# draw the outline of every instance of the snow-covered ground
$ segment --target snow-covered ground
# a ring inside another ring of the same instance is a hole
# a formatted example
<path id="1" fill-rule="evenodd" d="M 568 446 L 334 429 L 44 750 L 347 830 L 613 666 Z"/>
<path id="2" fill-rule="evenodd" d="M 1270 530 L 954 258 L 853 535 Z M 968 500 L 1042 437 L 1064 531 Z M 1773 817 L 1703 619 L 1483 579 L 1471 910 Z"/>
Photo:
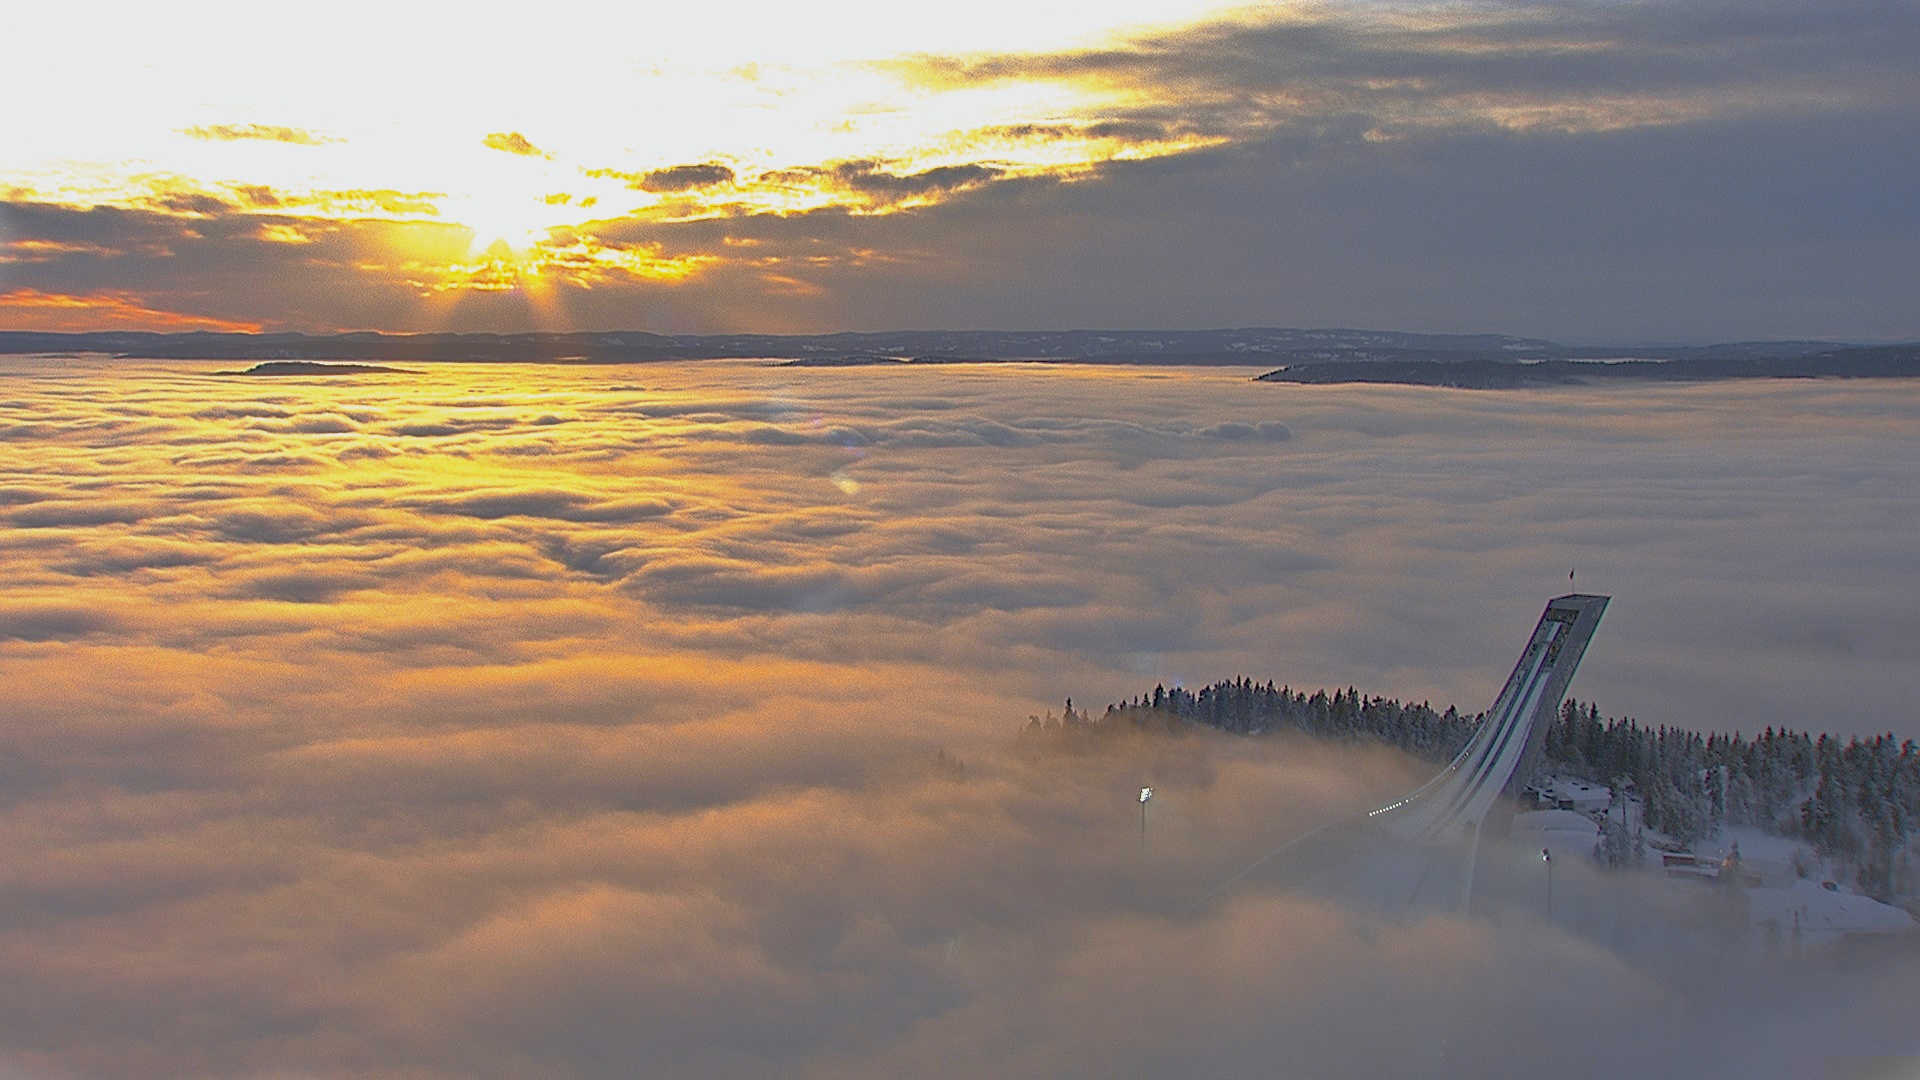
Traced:
<path id="1" fill-rule="evenodd" d="M 1545 779 L 1536 786 L 1542 800 L 1549 806 L 1572 805 L 1564 807 L 1580 812 L 1601 811 L 1610 806 L 1612 795 L 1609 788 L 1566 777 L 1553 776 Z"/>
<path id="2" fill-rule="evenodd" d="M 1640 869 L 1623 871 L 1629 878 L 1598 870 L 1592 855 L 1600 833 L 1598 819 L 1608 806 L 1608 789 L 1550 776 L 1538 786 L 1544 797 L 1573 801 L 1579 809 L 1542 809 L 1515 814 L 1508 841 L 1521 858 L 1537 858 L 1534 852 L 1550 850 L 1561 884 L 1565 911 L 1586 910 L 1589 918 L 1627 894 L 1605 899 L 1613 884 L 1631 884 L 1630 892 L 1642 897 L 1635 905 L 1645 912 L 1697 906 L 1718 912 L 1743 911 L 1754 940 L 1770 947 L 1815 945 L 1855 936 L 1920 932 L 1920 925 L 1908 911 L 1853 891 L 1846 875 L 1826 868 L 1812 848 L 1803 842 L 1745 827 L 1727 827 L 1682 855 L 1669 852 L 1679 847 L 1654 830 L 1641 828 L 1646 845 Z M 1721 878 L 1737 857 L 1740 875 L 1737 895 L 1724 890 L 1735 883 Z M 1628 800 L 1627 819 L 1637 824 L 1642 820 L 1637 802 Z M 1645 903 L 1660 894 L 1667 902 Z"/>
<path id="3" fill-rule="evenodd" d="M 1718 835 L 1695 845 L 1695 851 L 1704 859 L 1723 860 L 1731 856 L 1737 848 L 1741 865 L 1748 874 L 1759 878 L 1762 886 L 1783 887 L 1808 877 L 1816 878 L 1816 883 L 1826 879 L 1818 875 L 1820 860 L 1811 847 L 1802 841 L 1770 834 L 1751 827 L 1723 827 Z"/>
<path id="4" fill-rule="evenodd" d="M 1912 932 L 1917 926 L 1910 913 L 1865 896 L 1830 890 L 1809 880 L 1798 880 L 1786 886 L 1747 889 L 1746 900 L 1752 924 L 1766 934 L 1770 942 L 1818 943 L 1848 936 Z"/>
<path id="5" fill-rule="evenodd" d="M 1599 827 L 1588 815 L 1570 810 L 1550 809 L 1521 812 L 1515 816 L 1509 833 L 1515 842 L 1530 850 L 1537 848 L 1551 851 L 1555 860 L 1591 859 L 1599 833 Z"/>

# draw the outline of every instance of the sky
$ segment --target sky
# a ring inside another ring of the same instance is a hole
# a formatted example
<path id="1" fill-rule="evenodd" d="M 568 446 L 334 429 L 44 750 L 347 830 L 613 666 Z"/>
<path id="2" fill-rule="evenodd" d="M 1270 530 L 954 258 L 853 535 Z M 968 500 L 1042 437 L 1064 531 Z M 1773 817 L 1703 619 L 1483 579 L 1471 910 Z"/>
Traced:
<path id="1" fill-rule="evenodd" d="M 16 48 L 2 77 L 13 100 L 0 126 L 0 329 L 820 331 L 901 328 L 1332 326 L 1520 334 L 1569 341 L 1920 338 L 1911 298 L 1919 292 L 1920 146 L 1920 8 L 1890 0 L 1220 4 L 1200 0 L 967 4 L 545 4 L 127 5 L 7 1 L 0 10 Z"/>
<path id="2" fill-rule="evenodd" d="M 1328 900 L 1252 884 L 1196 911 L 1194 901 L 1275 843 L 1407 791 L 1433 768 L 1382 749 L 1281 738 L 1145 738 L 1066 758 L 1021 749 L 1026 716 L 1239 675 L 1485 709 L 1545 604 L 1569 585 L 1614 597 L 1570 690 L 1608 715 L 1704 730 L 1796 729 L 1918 738 L 1920 395 L 1909 382 L 1784 380 L 1498 392 L 1248 382 L 1245 370 L 1019 365 L 805 370 L 731 361 L 626 366 L 430 365 L 412 374 L 304 379 L 220 378 L 213 363 L 14 356 L 0 367 L 0 1078 L 153 1078 L 1077 1077 L 1782 1077 L 1814 1074 L 1831 1055 L 1913 1055 L 1911 955 L 1879 948 L 1796 964 L 1712 949 L 1708 931 L 1633 930 L 1582 859 L 1555 865 L 1563 923 L 1546 924 L 1531 892 L 1516 907 L 1383 924 Z M 1144 850 L 1135 794 L 1156 791 Z"/>

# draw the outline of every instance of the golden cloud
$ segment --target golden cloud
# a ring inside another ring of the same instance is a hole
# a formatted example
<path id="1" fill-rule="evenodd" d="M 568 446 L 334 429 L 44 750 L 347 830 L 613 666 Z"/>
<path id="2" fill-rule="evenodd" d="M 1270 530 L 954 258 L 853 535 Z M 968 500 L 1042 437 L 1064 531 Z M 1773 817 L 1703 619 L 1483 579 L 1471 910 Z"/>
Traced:
<path id="1" fill-rule="evenodd" d="M 550 156 L 533 145 L 525 136 L 518 132 L 489 133 L 482 142 L 488 148 L 519 156 L 538 157 L 546 157 Z"/>
<path id="2" fill-rule="evenodd" d="M 279 380 L 213 377 L 208 364 L 0 358 L 0 677 L 7 689 L 0 841 L 9 927 L 0 982 L 41 1007 L 0 1016 L 5 1050 L 44 1071 L 183 1078 L 279 1071 L 490 1080 L 534 1076 L 966 1076 L 1267 1075 L 1281 1059 L 1314 1076 L 1421 1075 L 1441 1056 L 1479 1076 L 1547 1076 L 1572 1057 L 1640 1074 L 1761 1075 L 1771 1061 L 1860 1045 L 1920 990 L 1898 950 L 1809 984 L 1803 967 L 1706 965 L 1662 935 L 1638 953 L 1600 941 L 1622 908 L 1596 902 L 1586 932 L 1517 912 L 1503 925 L 1445 915 L 1395 925 L 1262 885 L 1190 914 L 1198 895 L 1279 841 L 1414 782 L 1421 767 L 1383 748 L 1205 734 L 1120 739 L 1063 760 L 1011 744 L 1019 719 L 1072 693 L 1083 709 L 1167 681 L 1248 672 L 1483 703 L 1537 605 L 1526 581 L 1557 581 L 1571 549 L 1588 572 L 1635 584 L 1643 645 L 1616 639 L 1594 687 L 1656 703 L 1694 687 L 1700 711 L 1771 708 L 1767 723 L 1883 689 L 1884 716 L 1906 717 L 1914 604 L 1898 602 L 1917 529 L 1911 395 L 1874 384 L 1725 385 L 1491 395 L 1390 387 L 1290 390 L 1208 370 L 1053 367 L 775 370 L 753 364 L 437 365 L 415 373 Z M 1859 630 L 1847 657 L 1796 635 L 1812 621 Z M 1154 784 L 1152 845 L 1140 848 L 1133 792 Z M 1250 440 L 1230 430 L 1285 418 L 1296 439 Z M 1569 865 L 1555 883 L 1568 906 L 1596 881 Z M 1701 619 L 1759 628 L 1733 640 Z M 1756 453 L 1756 431 L 1792 452 Z"/>
<path id="3" fill-rule="evenodd" d="M 139 296 L 117 290 L 80 295 L 46 293 L 28 287 L 0 293 L 0 319 L 8 329 L 53 332 L 76 332 L 117 329 L 169 332 L 200 330 L 232 332 L 259 332 L 262 324 L 152 308 Z"/>
<path id="4" fill-rule="evenodd" d="M 205 141 L 241 141 L 248 140 L 267 141 L 303 145 L 320 145 L 341 141 L 336 138 L 316 133 L 306 129 L 274 125 L 246 124 L 221 124 L 184 128 L 182 132 L 192 138 Z"/>

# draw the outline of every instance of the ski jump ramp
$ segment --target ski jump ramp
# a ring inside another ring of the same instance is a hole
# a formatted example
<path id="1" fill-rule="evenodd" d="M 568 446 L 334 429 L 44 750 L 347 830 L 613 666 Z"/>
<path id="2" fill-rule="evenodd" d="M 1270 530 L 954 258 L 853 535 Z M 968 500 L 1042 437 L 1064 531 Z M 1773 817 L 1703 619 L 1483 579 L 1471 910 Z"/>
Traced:
<path id="1" fill-rule="evenodd" d="M 1430 908 L 1470 910 L 1481 832 L 1499 799 L 1513 796 L 1529 775 L 1550 725 L 1610 598 L 1604 596 L 1573 594 L 1551 599 L 1481 727 L 1446 768 L 1414 791 L 1361 817 L 1338 822 L 1275 850 L 1207 895 L 1202 905 L 1252 876 L 1357 898 L 1390 912 Z"/>

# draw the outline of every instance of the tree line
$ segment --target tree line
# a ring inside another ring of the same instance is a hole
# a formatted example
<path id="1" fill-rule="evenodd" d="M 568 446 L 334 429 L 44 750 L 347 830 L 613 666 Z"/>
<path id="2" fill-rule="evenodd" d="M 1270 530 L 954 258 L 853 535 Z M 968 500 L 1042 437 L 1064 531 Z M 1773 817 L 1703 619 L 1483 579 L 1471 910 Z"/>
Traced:
<path id="1" fill-rule="evenodd" d="M 1645 825 L 1688 847 L 1728 826 L 1745 826 L 1804 840 L 1827 862 L 1850 866 L 1862 891 L 1882 898 L 1914 891 L 1916 862 L 1907 847 L 1920 826 L 1920 748 L 1889 734 L 1849 739 L 1769 728 L 1756 738 L 1644 725 L 1631 718 L 1603 718 L 1597 706 L 1569 699 L 1544 734 L 1542 770 L 1609 786 L 1618 798 L 1635 797 Z M 1355 689 L 1304 691 L 1243 677 L 1192 690 L 1165 686 L 1108 707 L 1099 717 L 1075 710 L 1069 699 L 1063 717 L 1029 717 L 1029 734 L 1059 731 L 1063 736 L 1197 725 L 1250 737 L 1286 730 L 1320 737 L 1380 742 L 1439 763 L 1452 759 L 1465 745 L 1485 716 L 1362 694 Z"/>
<path id="2" fill-rule="evenodd" d="M 1920 828 L 1920 747 L 1887 734 L 1843 741 L 1831 735 L 1769 728 L 1751 740 L 1736 734 L 1701 734 L 1672 726 L 1648 727 L 1630 718 L 1602 718 L 1597 706 L 1569 700 L 1545 735 L 1545 756 L 1552 770 L 1634 792 L 1646 823 L 1687 846 L 1729 824 L 1805 840 L 1826 861 L 1851 866 L 1862 891 L 1881 898 L 1914 891 L 1907 843 Z"/>

